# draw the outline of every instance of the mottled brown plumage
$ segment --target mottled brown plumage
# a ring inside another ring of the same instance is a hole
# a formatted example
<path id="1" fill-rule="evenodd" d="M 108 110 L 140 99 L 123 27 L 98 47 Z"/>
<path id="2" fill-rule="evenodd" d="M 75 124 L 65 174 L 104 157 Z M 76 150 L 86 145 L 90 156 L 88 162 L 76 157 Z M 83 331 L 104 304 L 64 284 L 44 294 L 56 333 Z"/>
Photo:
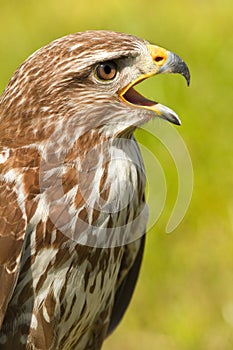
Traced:
<path id="1" fill-rule="evenodd" d="M 133 36 L 108 31 L 91 31 L 67 36 L 51 43 L 30 56 L 16 71 L 0 99 L 0 297 L 0 349 L 41 349 L 45 350 L 60 349 L 99 350 L 105 338 L 116 327 L 123 315 L 133 293 L 141 263 L 147 219 L 147 209 L 144 198 L 145 178 L 142 158 L 133 134 L 136 127 L 153 118 L 160 117 L 178 124 L 179 120 L 173 111 L 157 103 L 145 99 L 133 89 L 133 85 L 152 75 L 164 72 L 182 73 L 189 81 L 189 72 L 183 61 L 176 55 Z"/>

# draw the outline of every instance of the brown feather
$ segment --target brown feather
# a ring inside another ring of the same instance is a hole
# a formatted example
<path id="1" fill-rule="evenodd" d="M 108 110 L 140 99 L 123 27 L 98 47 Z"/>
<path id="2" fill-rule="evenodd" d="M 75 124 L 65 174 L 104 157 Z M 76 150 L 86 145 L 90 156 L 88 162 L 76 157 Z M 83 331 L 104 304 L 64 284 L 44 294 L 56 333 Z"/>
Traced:
<path id="1" fill-rule="evenodd" d="M 137 74 L 141 74 L 140 59 L 146 53 L 146 42 L 133 36 L 113 32 L 99 31 L 72 34 L 57 40 L 39 50 L 25 61 L 13 75 L 0 100 L 0 168 L 1 172 L 0 203 L 0 319 L 2 326 L 0 333 L 0 344 L 6 349 L 55 349 L 97 350 L 101 348 L 111 321 L 115 325 L 119 320 L 112 311 L 117 292 L 126 281 L 129 271 L 133 271 L 132 282 L 127 298 L 120 313 L 121 317 L 127 306 L 135 285 L 141 261 L 136 267 L 134 263 L 142 249 L 140 238 L 144 235 L 147 218 L 144 199 L 145 177 L 141 155 L 133 136 L 135 125 L 148 117 L 140 109 L 133 109 L 118 99 L 118 92 L 134 78 L 132 71 L 137 68 Z M 95 76 L 95 66 L 100 62 L 114 59 L 119 63 L 121 76 L 117 84 L 107 85 L 98 81 Z M 125 294 L 119 293 L 121 299 Z"/>

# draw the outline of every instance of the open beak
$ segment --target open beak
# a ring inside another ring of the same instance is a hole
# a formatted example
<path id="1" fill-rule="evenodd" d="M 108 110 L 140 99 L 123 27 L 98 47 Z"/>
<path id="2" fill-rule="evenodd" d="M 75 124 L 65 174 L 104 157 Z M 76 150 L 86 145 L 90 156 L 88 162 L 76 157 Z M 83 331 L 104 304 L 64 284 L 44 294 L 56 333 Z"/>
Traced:
<path id="1" fill-rule="evenodd" d="M 169 108 L 157 102 L 149 100 L 137 92 L 133 87 L 138 84 L 142 81 L 154 75 L 164 73 L 177 73 L 183 75 L 186 80 L 188 86 L 190 82 L 190 73 L 188 68 L 184 61 L 180 57 L 175 54 L 164 49 L 160 47 L 152 45 L 148 45 L 148 50 L 153 60 L 155 68 L 149 73 L 143 75 L 126 86 L 120 93 L 120 98 L 125 102 L 136 107 L 143 108 L 153 111 L 159 118 L 165 119 L 175 124 L 180 125 L 181 123 L 179 118 L 176 113 Z"/>

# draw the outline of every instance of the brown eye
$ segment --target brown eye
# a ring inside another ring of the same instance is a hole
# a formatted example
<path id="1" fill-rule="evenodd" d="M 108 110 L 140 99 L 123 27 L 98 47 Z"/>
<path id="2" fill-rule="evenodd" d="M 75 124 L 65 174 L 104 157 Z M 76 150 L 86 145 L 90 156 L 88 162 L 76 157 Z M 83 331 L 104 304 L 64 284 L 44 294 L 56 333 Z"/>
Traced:
<path id="1" fill-rule="evenodd" d="M 108 61 L 106 62 L 101 63 L 97 66 L 96 71 L 97 77 L 102 80 L 110 80 L 114 79 L 117 73 L 117 65 L 112 61 Z"/>

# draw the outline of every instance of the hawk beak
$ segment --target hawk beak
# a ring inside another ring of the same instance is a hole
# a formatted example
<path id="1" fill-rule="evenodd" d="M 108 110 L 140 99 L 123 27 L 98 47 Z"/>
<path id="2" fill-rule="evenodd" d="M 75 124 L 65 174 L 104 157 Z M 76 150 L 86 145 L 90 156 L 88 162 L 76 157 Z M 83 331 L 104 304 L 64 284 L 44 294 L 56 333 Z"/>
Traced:
<path id="1" fill-rule="evenodd" d="M 120 98 L 125 102 L 131 105 L 138 107 L 147 109 L 152 111 L 159 117 L 180 126 L 181 123 L 179 118 L 175 112 L 169 108 L 159 103 L 147 99 L 138 93 L 133 87 L 142 81 L 152 76 L 157 74 L 168 73 L 177 73 L 182 75 L 186 80 L 188 86 L 190 82 L 190 73 L 188 68 L 184 61 L 180 57 L 175 54 L 164 49 L 160 47 L 152 45 L 148 45 L 147 47 L 150 54 L 154 63 L 154 69 L 150 72 L 141 76 L 126 86 L 120 93 Z"/>

